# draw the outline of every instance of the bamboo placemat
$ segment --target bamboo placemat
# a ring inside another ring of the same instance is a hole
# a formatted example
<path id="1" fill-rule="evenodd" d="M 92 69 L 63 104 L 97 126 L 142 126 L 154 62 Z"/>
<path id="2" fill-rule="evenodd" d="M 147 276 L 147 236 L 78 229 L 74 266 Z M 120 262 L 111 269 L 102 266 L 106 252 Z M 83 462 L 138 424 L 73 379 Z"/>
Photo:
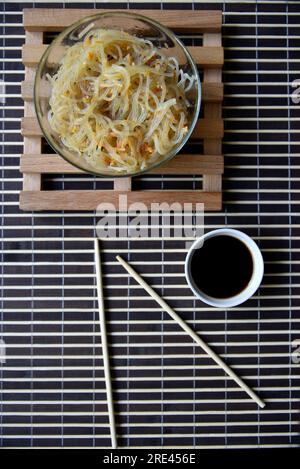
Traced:
<path id="1" fill-rule="evenodd" d="M 152 0 L 151 9 L 183 9 L 182 17 L 192 16 L 197 9 L 216 9 L 222 11 L 225 60 L 223 72 L 224 90 L 223 114 L 225 126 L 224 143 L 223 211 L 205 213 L 205 230 L 227 226 L 243 230 L 257 241 L 265 258 L 265 275 L 261 288 L 250 301 L 232 310 L 215 310 L 194 299 L 184 280 L 183 265 L 186 253 L 185 238 L 167 236 L 167 223 L 162 227 L 156 238 L 134 239 L 124 234 L 102 242 L 105 294 L 119 445 L 124 448 L 251 448 L 299 447 L 299 404 L 300 370 L 297 352 L 300 336 L 299 287 L 300 283 L 299 182 L 299 103 L 293 102 L 300 74 L 299 49 L 299 24 L 300 6 L 298 1 L 227 1 L 162 3 Z M 20 156 L 25 152 L 20 131 L 24 108 L 20 85 L 24 78 L 21 50 L 25 40 L 21 2 L 3 2 L 3 30 L 0 38 L 3 49 L 3 80 L 0 95 L 2 138 L 1 197 L 1 251 L 0 356 L 5 347 L 7 357 L 0 360 L 0 444 L 3 448 L 40 447 L 104 448 L 110 444 L 94 277 L 93 240 L 99 216 L 92 212 L 24 212 L 19 210 L 19 196 L 23 181 L 19 170 Z M 127 259 L 170 304 L 268 403 L 261 412 L 225 377 L 127 277 L 115 260 L 117 253 Z M 137 189 L 167 190 L 201 188 L 202 178 L 196 175 L 177 176 L 152 174 L 133 181 Z M 44 190 L 103 190 L 103 181 L 80 173 L 44 176 Z M 202 35 L 178 34 L 188 46 L 202 46 Z M 144 2 L 120 3 L 111 0 L 109 8 L 145 7 Z M 25 3 L 27 8 L 49 7 L 48 2 Z M 68 17 L 68 4 L 54 1 L 50 6 L 64 9 Z M 92 8 L 95 4 L 72 1 L 72 6 Z M 113 181 L 106 181 L 105 189 L 113 189 Z M 53 36 L 49 32 L 45 39 L 48 44 Z M 102 9 L 103 1 L 94 3 Z"/>

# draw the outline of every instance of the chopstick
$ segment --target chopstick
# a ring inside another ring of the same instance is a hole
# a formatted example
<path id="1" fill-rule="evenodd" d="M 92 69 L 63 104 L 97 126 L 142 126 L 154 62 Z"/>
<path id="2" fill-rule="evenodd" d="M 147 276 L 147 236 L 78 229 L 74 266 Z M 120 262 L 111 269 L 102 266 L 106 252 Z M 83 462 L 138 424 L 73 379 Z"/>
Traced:
<path id="1" fill-rule="evenodd" d="M 99 320 L 100 326 L 103 357 L 104 371 L 106 387 L 107 402 L 109 417 L 110 431 L 112 448 L 115 449 L 117 448 L 117 443 L 115 421 L 113 405 L 113 401 L 111 379 L 109 361 L 109 357 L 107 340 L 106 325 L 104 308 L 103 289 L 102 277 L 101 262 L 99 244 L 98 239 L 94 239 L 94 246 L 95 262 L 96 270 L 97 294 L 98 300 Z"/>
<path id="2" fill-rule="evenodd" d="M 124 268 L 147 292 L 181 327 L 184 331 L 188 333 L 197 344 L 220 366 L 242 389 L 262 408 L 266 405 L 243 380 L 216 354 L 182 319 L 145 281 L 126 261 L 119 256 L 115 258 L 121 263 Z"/>

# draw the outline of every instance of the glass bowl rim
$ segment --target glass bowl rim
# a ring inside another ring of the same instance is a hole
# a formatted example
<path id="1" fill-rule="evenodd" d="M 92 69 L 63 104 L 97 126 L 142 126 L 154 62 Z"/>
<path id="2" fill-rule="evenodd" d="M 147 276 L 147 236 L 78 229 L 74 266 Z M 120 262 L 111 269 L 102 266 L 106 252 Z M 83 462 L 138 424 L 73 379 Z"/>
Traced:
<path id="1" fill-rule="evenodd" d="M 197 67 L 188 49 L 172 30 L 153 19 L 135 12 L 114 10 L 115 11 L 108 11 L 86 16 L 68 26 L 61 31 L 48 46 L 42 55 L 36 70 L 34 85 L 34 105 L 37 118 L 44 137 L 55 152 L 59 155 L 66 161 L 84 173 L 91 174 L 104 179 L 110 179 L 139 176 L 160 167 L 170 161 L 173 157 L 177 155 L 190 138 L 196 124 L 200 112 L 202 92 L 201 83 Z M 89 23 L 95 20 L 111 16 L 115 17 L 122 16 L 129 17 L 149 23 L 159 30 L 163 31 L 174 42 L 178 44 L 183 51 L 193 71 L 196 81 L 196 89 L 197 95 L 193 115 L 189 129 L 187 133 L 179 144 L 172 149 L 167 155 L 167 157 L 142 170 L 133 173 L 119 174 L 105 174 L 91 170 L 87 170 L 78 164 L 72 161 L 65 155 L 61 149 L 57 148 L 56 144 L 43 126 L 41 116 L 42 113 L 39 104 L 39 98 L 37 95 L 37 89 L 40 75 L 50 53 L 62 39 L 83 23 Z"/>

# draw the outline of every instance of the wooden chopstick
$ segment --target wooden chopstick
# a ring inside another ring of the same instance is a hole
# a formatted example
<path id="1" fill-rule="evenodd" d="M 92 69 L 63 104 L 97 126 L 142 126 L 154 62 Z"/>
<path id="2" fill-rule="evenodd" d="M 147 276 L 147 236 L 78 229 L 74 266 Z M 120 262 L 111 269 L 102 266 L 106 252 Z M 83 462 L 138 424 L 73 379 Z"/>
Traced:
<path id="1" fill-rule="evenodd" d="M 110 431 L 112 448 L 117 449 L 117 442 L 115 420 L 114 414 L 113 401 L 111 379 L 107 338 L 104 304 L 102 275 L 100 253 L 99 244 L 98 239 L 94 239 L 94 246 L 95 262 L 96 270 L 97 294 L 98 300 L 99 320 L 101 335 L 102 349 L 105 380 L 106 386 L 107 402 L 109 417 Z"/>
<path id="2" fill-rule="evenodd" d="M 145 281 L 126 261 L 119 256 L 115 256 L 125 269 L 147 292 L 181 327 L 184 331 L 188 333 L 197 344 L 220 366 L 242 389 L 262 408 L 266 405 L 254 392 L 216 353 L 193 331 L 182 319 Z"/>

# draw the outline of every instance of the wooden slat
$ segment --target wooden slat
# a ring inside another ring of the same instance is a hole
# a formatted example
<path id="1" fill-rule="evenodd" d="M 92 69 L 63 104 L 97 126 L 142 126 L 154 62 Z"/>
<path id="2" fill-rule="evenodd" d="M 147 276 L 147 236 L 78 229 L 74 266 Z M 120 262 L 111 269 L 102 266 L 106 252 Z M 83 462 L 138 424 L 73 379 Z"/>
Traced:
<path id="1" fill-rule="evenodd" d="M 49 46 L 44 44 L 38 45 L 30 45 L 25 43 L 22 47 L 22 62 L 25 66 L 32 67 L 36 67 L 38 64 L 42 56 L 48 47 Z M 48 60 L 47 65 L 50 66 L 57 65 L 64 52 L 68 49 L 62 46 L 58 46 L 58 48 L 51 55 Z"/>
<path id="2" fill-rule="evenodd" d="M 211 83 L 202 83 L 202 102 L 222 102 L 223 98 L 223 83 Z M 23 100 L 27 102 L 33 100 L 33 95 L 34 83 L 31 81 L 23 81 L 21 91 Z M 42 97 L 49 97 L 51 93 L 50 83 L 49 88 L 45 88 L 42 92 Z"/>
<path id="3" fill-rule="evenodd" d="M 85 173 L 76 167 L 69 163 L 57 154 L 22 154 L 20 161 L 20 172 L 22 173 L 31 172 L 43 174 L 80 174 Z"/>
<path id="4" fill-rule="evenodd" d="M 23 190 L 36 191 L 41 191 L 41 175 L 36 173 L 28 173 L 23 175 Z M 32 136 L 34 137 L 24 138 L 24 152 L 29 153 L 41 153 L 41 136 Z M 36 45 L 41 45 L 43 40 L 43 34 L 40 32 L 32 32 L 26 31 L 25 36 L 26 42 L 30 45 L 34 47 Z M 25 116 L 35 116 L 35 111 L 33 102 L 25 102 L 24 111 Z M 33 80 L 35 75 L 35 70 L 29 67 L 25 67 L 25 76 L 26 80 Z"/>
<path id="5" fill-rule="evenodd" d="M 188 49 L 196 64 L 203 67 L 210 68 L 222 67 L 224 60 L 223 47 L 210 47 L 190 46 Z M 32 67 L 36 67 L 48 46 L 43 44 L 41 45 L 32 45 L 24 44 L 22 48 L 22 61 L 25 66 Z M 57 65 L 64 53 L 65 48 L 61 47 L 57 49 L 57 53 L 52 53 L 49 57 L 47 64 L 48 66 Z M 162 52 L 166 55 L 170 56 L 174 53 L 172 48 L 168 49 L 163 49 Z"/>
<path id="6" fill-rule="evenodd" d="M 127 196 L 127 207 L 134 203 L 139 202 L 145 204 L 147 208 L 151 208 L 151 204 L 156 203 L 160 204 L 165 203 L 170 204 L 180 202 L 181 204 L 188 203 L 192 204 L 201 203 L 205 203 L 205 210 L 215 211 L 221 209 L 222 201 L 222 195 L 220 192 L 188 191 L 139 191 L 123 192 L 111 190 L 98 190 L 94 191 L 90 190 L 66 190 L 62 191 L 43 191 L 39 192 L 33 191 L 24 191 L 20 193 L 20 208 L 25 211 L 32 210 L 74 210 L 78 211 L 85 210 L 95 210 L 100 203 L 113 203 L 118 210 L 119 205 L 119 195 Z M 124 210 L 124 202 L 120 205 Z"/>
<path id="7" fill-rule="evenodd" d="M 221 174 L 224 172 L 223 157 L 214 155 L 201 155 L 179 154 L 166 164 L 154 169 L 148 172 L 151 174 L 179 175 L 200 175 L 205 173 L 208 174 Z"/>
<path id="8" fill-rule="evenodd" d="M 192 134 L 191 139 L 201 139 L 206 138 L 210 139 L 217 138 L 222 139 L 224 135 L 224 126 L 223 119 L 210 119 L 206 118 L 198 120 L 194 130 Z M 204 152 L 207 154 L 209 152 Z"/>
<path id="9" fill-rule="evenodd" d="M 202 85 L 202 102 L 205 103 L 222 103 L 224 95 L 224 88 L 223 83 L 217 83 L 203 82 Z"/>
<path id="10" fill-rule="evenodd" d="M 117 191 L 131 191 L 132 187 L 132 181 L 131 177 L 123 177 L 121 178 L 115 178 L 114 183 L 114 190 Z"/>
<path id="11" fill-rule="evenodd" d="M 34 86 L 34 82 L 32 81 L 23 81 L 21 84 L 21 92 L 22 98 L 25 102 L 29 102 L 33 100 Z M 44 92 L 42 95 L 42 97 L 48 97 L 49 95 L 48 93 Z"/>
<path id="12" fill-rule="evenodd" d="M 193 59 L 196 64 L 201 67 L 210 68 L 221 68 L 224 64 L 224 52 L 222 47 L 214 47 L 188 46 L 187 48 Z M 174 52 L 172 48 L 168 49 L 163 49 L 162 51 L 165 55 L 170 56 L 174 55 Z M 180 59 L 179 61 L 181 66 Z"/>
<path id="13" fill-rule="evenodd" d="M 223 166 L 223 157 L 219 155 L 199 155 L 179 154 L 171 160 L 158 168 L 151 170 L 148 174 L 184 175 L 203 174 L 222 174 L 224 169 Z M 56 174 L 74 174 L 83 173 L 81 170 L 72 165 L 56 154 L 25 154 L 21 156 L 20 171 L 24 173 L 29 172 L 34 173 L 45 174 L 49 173 Z M 122 181 L 129 178 L 118 179 L 115 181 Z"/>
<path id="14" fill-rule="evenodd" d="M 221 31 L 222 23 L 222 12 L 219 10 L 185 12 L 177 10 L 130 10 L 130 12 L 141 14 L 160 22 L 177 32 L 189 32 L 193 33 L 210 32 L 216 32 Z M 62 9 L 38 9 L 24 9 L 23 14 L 23 22 L 25 30 L 30 31 L 60 31 L 75 22 L 87 16 L 108 11 L 104 9 L 70 9 L 66 10 Z"/>
<path id="15" fill-rule="evenodd" d="M 222 178 L 218 175 L 203 174 L 203 190 L 208 191 L 222 191 Z M 222 143 L 221 138 L 210 139 L 207 135 L 203 143 L 204 153 L 222 154 Z M 204 103 L 204 118 L 213 119 L 218 119 L 222 117 L 222 107 L 221 103 Z M 217 82 L 222 83 L 222 71 L 218 69 L 213 69 L 209 70 L 205 69 L 204 71 L 203 78 L 204 82 L 211 82 L 215 83 Z M 203 36 L 203 45 L 208 47 L 221 46 L 222 42 L 222 38 L 221 34 L 217 34 L 205 33 Z"/>
<path id="16" fill-rule="evenodd" d="M 197 123 L 194 130 L 192 137 L 193 139 L 210 138 L 222 138 L 224 133 L 223 119 L 200 119 Z M 43 135 L 36 117 L 23 117 L 21 125 L 21 132 L 23 136 L 40 136 Z"/>
<path id="17" fill-rule="evenodd" d="M 22 98 L 25 102 L 29 102 L 33 101 L 34 91 L 34 81 L 26 81 L 28 80 L 21 82 L 21 90 Z M 40 91 L 40 97 L 43 98 L 50 98 L 51 94 L 51 84 L 48 82 L 43 82 L 43 83 L 39 91 Z"/>

